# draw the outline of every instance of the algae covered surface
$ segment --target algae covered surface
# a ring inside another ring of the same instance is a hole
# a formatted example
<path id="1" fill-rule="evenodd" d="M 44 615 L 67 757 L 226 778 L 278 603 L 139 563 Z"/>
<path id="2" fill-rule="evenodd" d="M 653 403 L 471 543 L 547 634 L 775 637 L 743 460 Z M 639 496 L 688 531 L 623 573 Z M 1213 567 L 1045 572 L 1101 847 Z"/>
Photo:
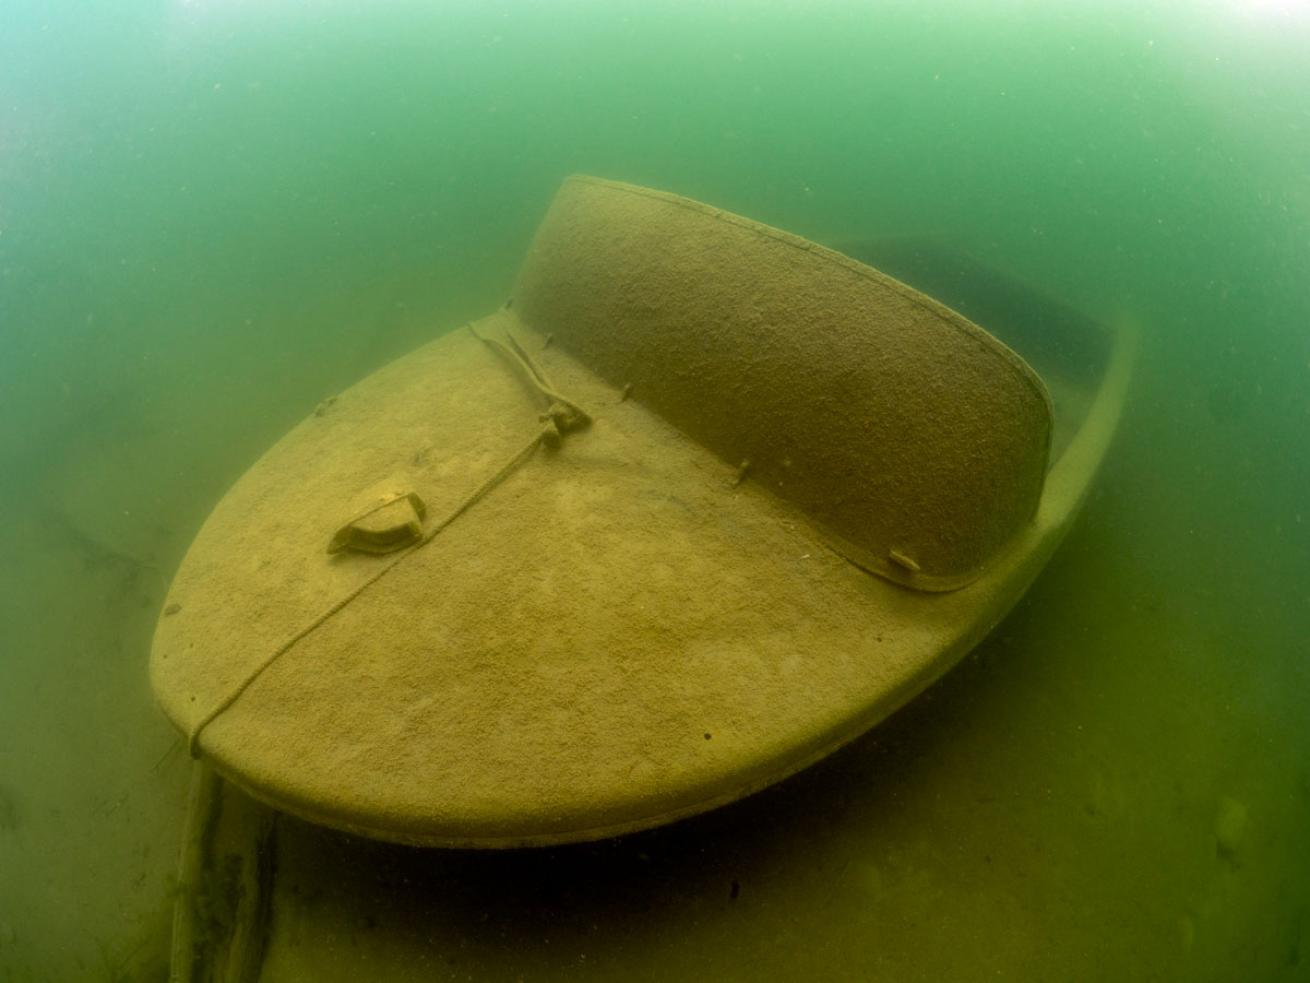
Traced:
<path id="1" fill-rule="evenodd" d="M 1310 277 L 1310 14 L 1296 4 L 752 3 L 492 3 L 124 2 L 111 9 L 13 1 L 0 18 L 0 819 L 0 980 L 164 979 L 189 761 L 150 695 L 146 657 L 167 584 L 204 517 L 251 462 L 316 405 L 394 357 L 501 304 L 550 197 L 568 173 L 591 173 L 684 194 L 834 246 L 890 237 L 939 240 L 1093 317 L 1138 324 L 1142 353 L 1120 434 L 1078 525 L 1018 608 L 943 681 L 854 745 L 775 788 L 694 821 L 590 846 L 498 853 L 423 851 L 366 843 L 288 821 L 279 827 L 279 874 L 263 979 L 1297 980 L 1310 978 L 1310 668 Z"/>

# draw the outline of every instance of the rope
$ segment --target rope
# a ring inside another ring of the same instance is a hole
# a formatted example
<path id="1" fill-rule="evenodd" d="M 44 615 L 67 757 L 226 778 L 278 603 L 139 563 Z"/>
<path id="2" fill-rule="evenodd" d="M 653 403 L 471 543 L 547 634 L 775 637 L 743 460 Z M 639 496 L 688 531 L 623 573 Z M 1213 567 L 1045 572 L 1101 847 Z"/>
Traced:
<path id="1" fill-rule="evenodd" d="M 562 434 L 587 426 L 592 418 L 575 403 L 556 391 L 542 371 L 507 332 L 512 348 L 495 339 L 481 336 L 470 323 L 467 327 L 475 337 L 512 362 L 534 389 L 550 403 L 547 410 L 538 416 L 542 424 L 538 432 L 503 465 L 453 508 L 408 550 L 399 553 L 262 660 L 221 700 L 194 725 L 188 736 L 188 750 L 193 759 L 199 756 L 198 742 L 201 733 L 210 723 L 233 705 L 240 697 L 272 664 L 306 637 L 337 614 L 402 562 L 432 541 L 435 537 L 533 455 L 539 445 L 558 446 Z"/>
<path id="2" fill-rule="evenodd" d="M 508 361 L 538 394 L 543 397 L 547 405 L 546 413 L 538 419 L 544 420 L 547 415 L 555 419 L 559 430 L 564 432 L 585 427 L 591 422 L 591 416 L 574 402 L 557 391 L 551 382 L 512 335 L 506 330 L 507 345 L 499 340 L 479 334 L 471 322 L 467 327 L 473 335 Z"/>

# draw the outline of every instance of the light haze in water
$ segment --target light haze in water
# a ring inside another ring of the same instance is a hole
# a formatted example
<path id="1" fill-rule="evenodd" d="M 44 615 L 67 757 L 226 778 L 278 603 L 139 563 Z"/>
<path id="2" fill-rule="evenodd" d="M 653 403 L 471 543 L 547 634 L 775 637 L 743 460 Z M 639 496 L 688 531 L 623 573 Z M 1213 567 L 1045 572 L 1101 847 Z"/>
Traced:
<path id="1" fill-rule="evenodd" d="M 409 862 L 453 885 L 446 900 L 424 911 L 425 979 L 1310 980 L 1310 279 L 1310 9 L 1298 2 L 1122 4 L 928 3 L 494 3 L 126 2 L 104 5 L 8 1 L 0 13 L 0 931 L 0 980 L 164 980 L 189 761 L 150 697 L 146 656 L 166 585 L 199 525 L 233 480 L 322 399 L 425 341 L 499 306 L 544 209 L 564 176 L 580 171 L 681 193 L 835 246 L 885 236 L 934 237 L 1101 319 L 1131 318 L 1144 332 L 1138 376 L 1115 447 L 1076 529 L 1017 610 L 943 682 L 861 741 L 792 781 L 722 812 L 612 844 L 487 858 L 386 852 L 378 865 L 400 880 Z M 317 951 L 345 960 L 359 927 L 342 926 Z"/>

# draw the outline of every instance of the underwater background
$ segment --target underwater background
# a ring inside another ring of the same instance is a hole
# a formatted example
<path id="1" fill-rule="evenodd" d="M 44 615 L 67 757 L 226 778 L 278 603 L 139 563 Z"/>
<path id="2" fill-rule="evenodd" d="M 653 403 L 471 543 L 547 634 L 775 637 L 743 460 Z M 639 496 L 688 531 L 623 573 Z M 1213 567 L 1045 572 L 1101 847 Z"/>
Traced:
<path id="1" fill-rule="evenodd" d="M 408 865 L 451 889 L 425 905 L 394 979 L 1294 981 L 1310 979 L 1310 30 L 1310 5 L 1284 0 L 1203 3 L 841 2 L 396 2 L 132 0 L 109 4 L 0 2 L 0 981 L 164 980 L 189 760 L 150 696 L 146 656 L 166 585 L 207 512 L 256 457 L 324 398 L 430 338 L 498 307 L 550 198 L 565 175 L 580 171 L 688 195 L 834 246 L 884 236 L 932 236 L 1099 318 L 1133 320 L 1144 333 L 1137 377 L 1112 454 L 1070 538 L 1013 614 L 945 680 L 856 744 L 778 787 L 711 815 L 608 844 L 493 855 L 381 849 L 363 859 L 403 886 Z M 264 979 L 321 979 L 352 965 L 361 927 L 345 922 L 300 947 L 301 969 L 269 964 Z"/>

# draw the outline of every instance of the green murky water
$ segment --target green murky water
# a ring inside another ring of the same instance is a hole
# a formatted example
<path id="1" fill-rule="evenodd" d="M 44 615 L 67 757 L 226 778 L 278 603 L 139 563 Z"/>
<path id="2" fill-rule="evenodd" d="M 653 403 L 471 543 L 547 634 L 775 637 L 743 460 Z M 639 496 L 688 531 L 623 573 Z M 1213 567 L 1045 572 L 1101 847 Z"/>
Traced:
<path id="1" fill-rule="evenodd" d="M 1147 5 L 982 3 L 495 3 L 123 2 L 111 8 L 8 0 L 0 10 L 0 922 L 0 980 L 163 979 L 188 764 L 149 696 L 145 659 L 165 585 L 206 512 L 259 453 L 318 402 L 380 364 L 503 300 L 523 249 L 560 179 L 578 170 L 680 192 L 831 244 L 883 235 L 935 235 L 1096 315 L 1139 321 L 1145 348 L 1120 438 L 1077 529 L 1023 603 L 971 659 L 868 738 L 777 789 L 708 817 L 608 845 L 487 857 L 334 847 L 387 873 L 378 900 L 403 939 L 389 964 L 396 979 L 1305 980 L 1310 968 L 1310 234 L 1310 10 L 1293 1 Z M 358 926 L 345 919 L 308 942 L 278 921 L 265 980 L 311 979 L 350 965 Z M 414 908 L 408 877 L 449 881 L 451 892 Z"/>

